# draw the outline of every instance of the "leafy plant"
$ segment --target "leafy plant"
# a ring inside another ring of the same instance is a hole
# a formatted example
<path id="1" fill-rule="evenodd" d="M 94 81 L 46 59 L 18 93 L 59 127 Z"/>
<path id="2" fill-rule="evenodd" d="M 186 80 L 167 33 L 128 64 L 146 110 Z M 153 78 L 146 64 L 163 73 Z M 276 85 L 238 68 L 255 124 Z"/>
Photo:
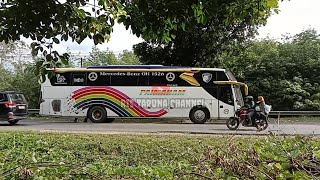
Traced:
<path id="1" fill-rule="evenodd" d="M 288 178 L 297 179 L 310 179 L 314 177 L 319 177 L 319 162 L 320 142 L 318 138 L 291 137 L 279 137 L 275 136 L 265 137 L 207 136 L 185 136 L 135 135 L 110 135 L 43 133 L 17 132 L 0 132 L 0 178 L 5 179 L 79 179 L 207 179 L 247 179 L 251 178 L 258 179 L 284 179 Z"/>

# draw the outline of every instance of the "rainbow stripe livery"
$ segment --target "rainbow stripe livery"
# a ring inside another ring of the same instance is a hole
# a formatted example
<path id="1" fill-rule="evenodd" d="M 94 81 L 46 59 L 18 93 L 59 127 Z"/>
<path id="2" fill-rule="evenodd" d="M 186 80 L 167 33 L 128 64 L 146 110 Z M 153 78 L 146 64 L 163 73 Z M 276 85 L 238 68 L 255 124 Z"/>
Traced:
<path id="1" fill-rule="evenodd" d="M 129 97 L 125 94 L 118 90 L 107 86 L 103 87 L 97 87 L 91 86 L 93 87 L 88 87 L 82 88 L 73 92 L 72 97 L 75 102 L 73 107 L 77 109 L 84 109 L 88 108 L 93 105 L 102 105 L 111 110 L 119 116 L 122 117 L 160 117 L 166 114 L 167 112 L 166 110 L 162 109 L 158 111 L 152 112 L 145 109 L 139 105 Z M 122 106 L 122 102 L 130 102 L 126 106 Z"/>

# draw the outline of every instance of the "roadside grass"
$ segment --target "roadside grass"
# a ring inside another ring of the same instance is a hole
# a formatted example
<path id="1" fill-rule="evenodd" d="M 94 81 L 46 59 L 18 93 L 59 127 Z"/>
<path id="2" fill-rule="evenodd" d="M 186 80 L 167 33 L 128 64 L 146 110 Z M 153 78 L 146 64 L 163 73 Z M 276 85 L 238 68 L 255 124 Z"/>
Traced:
<path id="1" fill-rule="evenodd" d="M 289 179 L 309 179 L 320 176 L 320 139 L 315 137 L 291 137 L 265 136 L 261 137 L 247 136 L 233 136 L 183 135 L 115 135 L 81 134 L 47 133 L 23 132 L 0 132 L 0 179 Z"/>
<path id="2" fill-rule="evenodd" d="M 281 118 L 280 116 L 280 121 L 283 122 L 289 122 L 287 123 L 294 122 L 320 122 L 320 116 L 291 116 L 293 117 L 287 116 L 282 116 Z M 269 118 L 271 122 L 277 122 L 278 118 L 275 116 Z"/>

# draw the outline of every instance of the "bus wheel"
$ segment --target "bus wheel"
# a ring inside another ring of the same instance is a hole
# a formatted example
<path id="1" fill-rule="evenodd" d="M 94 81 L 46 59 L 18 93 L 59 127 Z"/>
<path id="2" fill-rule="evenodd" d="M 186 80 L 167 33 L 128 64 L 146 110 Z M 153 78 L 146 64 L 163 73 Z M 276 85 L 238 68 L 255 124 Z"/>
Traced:
<path id="1" fill-rule="evenodd" d="M 105 122 L 110 123 L 114 121 L 116 119 L 114 118 L 107 118 Z"/>
<path id="2" fill-rule="evenodd" d="M 192 122 L 196 124 L 203 124 L 210 118 L 210 114 L 208 109 L 205 107 L 199 106 L 201 107 L 196 107 L 192 108 L 189 114 L 189 117 Z"/>
<path id="3" fill-rule="evenodd" d="M 105 108 L 101 106 L 93 106 L 88 112 L 88 118 L 94 123 L 101 123 L 106 122 L 107 117 L 107 113 Z"/>

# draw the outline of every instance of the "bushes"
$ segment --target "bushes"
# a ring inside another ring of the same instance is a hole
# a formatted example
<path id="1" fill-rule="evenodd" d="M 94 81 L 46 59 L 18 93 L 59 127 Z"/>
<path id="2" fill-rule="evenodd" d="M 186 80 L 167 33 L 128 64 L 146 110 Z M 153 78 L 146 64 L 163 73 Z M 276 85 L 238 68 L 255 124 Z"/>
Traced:
<path id="1" fill-rule="evenodd" d="M 319 176 L 320 143 L 319 139 L 296 137 L 249 137 L 221 136 L 165 136 L 151 135 L 147 136 L 139 135 L 102 135 L 72 134 L 22 133 L 12 132 L 8 133 L 2 132 L 0 136 L 1 143 L 0 148 L 0 179 L 44 178 L 71 179 L 153 179 L 203 179 L 207 177 L 213 179 L 246 179 L 250 178 L 275 179 L 283 179 L 292 177 L 294 179 L 309 179 L 313 176 Z"/>

